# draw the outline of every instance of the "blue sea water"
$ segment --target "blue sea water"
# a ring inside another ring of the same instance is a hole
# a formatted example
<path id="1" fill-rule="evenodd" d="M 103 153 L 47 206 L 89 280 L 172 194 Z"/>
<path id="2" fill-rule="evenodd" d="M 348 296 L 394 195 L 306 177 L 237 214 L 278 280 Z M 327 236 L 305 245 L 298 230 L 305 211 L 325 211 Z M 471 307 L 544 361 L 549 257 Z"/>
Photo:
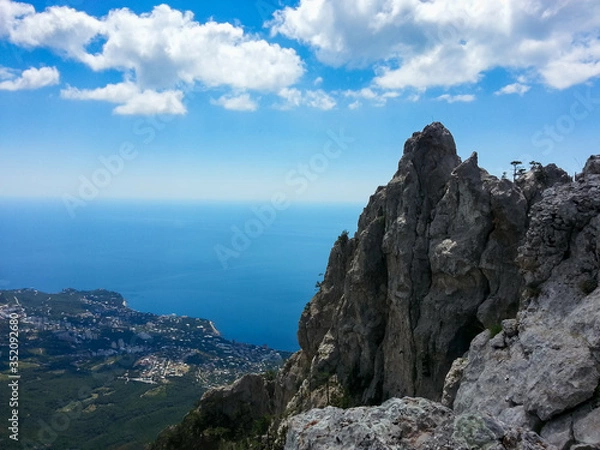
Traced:
<path id="1" fill-rule="evenodd" d="M 296 336 L 298 318 L 305 304 L 315 294 L 315 283 L 325 270 L 331 245 L 343 229 L 354 232 L 362 205 L 336 205 L 292 204 L 289 208 L 264 217 L 259 223 L 253 210 L 265 204 L 149 201 L 107 201 L 95 200 L 76 210 L 76 217 L 71 217 L 61 200 L 31 200 L 1 199 L 0 204 L 0 289 L 13 289 L 30 287 L 49 292 L 57 292 L 68 287 L 82 290 L 104 288 L 122 293 L 131 308 L 152 313 L 185 315 L 211 319 L 226 338 L 287 350 L 296 350 L 298 346 Z M 247 238 L 235 237 L 235 230 L 241 230 Z"/>

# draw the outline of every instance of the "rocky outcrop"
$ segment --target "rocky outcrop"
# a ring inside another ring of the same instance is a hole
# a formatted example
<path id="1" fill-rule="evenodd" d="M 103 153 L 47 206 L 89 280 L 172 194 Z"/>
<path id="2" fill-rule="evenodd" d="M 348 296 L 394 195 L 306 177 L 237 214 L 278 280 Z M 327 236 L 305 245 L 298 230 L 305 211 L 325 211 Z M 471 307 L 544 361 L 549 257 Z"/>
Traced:
<path id="1" fill-rule="evenodd" d="M 600 427 L 600 292 L 598 288 L 600 259 L 600 156 L 591 158 L 575 182 L 554 165 L 536 165 L 515 182 L 494 177 L 479 167 L 476 152 L 463 162 L 457 155 L 454 140 L 445 126 L 435 122 L 408 139 L 396 172 L 388 185 L 378 188 L 361 214 L 354 237 L 342 233 L 332 248 L 323 283 L 300 317 L 298 337 L 301 348 L 272 380 L 253 375 L 226 389 L 206 394 L 195 413 L 202 419 L 217 417 L 230 424 L 246 416 L 246 430 L 273 417 L 266 444 L 245 444 L 245 448 L 281 448 L 285 443 L 285 426 L 289 426 L 287 449 L 360 448 L 360 435 L 374 448 L 394 448 L 395 439 L 407 448 L 552 448 L 527 431 L 537 431 L 556 448 L 579 450 L 600 448 L 597 432 Z M 409 396 L 374 409 L 359 408 L 347 413 L 326 406 L 378 405 L 389 399 Z M 323 429 L 348 435 L 348 441 L 319 440 Z M 417 415 L 394 422 L 391 417 L 403 408 Z M 460 436 L 463 431 L 477 437 L 476 443 Z M 414 396 L 443 401 L 444 406 Z M 272 446 L 275 433 L 281 438 Z"/>
<path id="2" fill-rule="evenodd" d="M 224 423 L 232 424 L 244 422 L 251 422 L 266 416 L 273 414 L 273 384 L 263 376 L 254 374 L 250 374 L 242 377 L 231 385 L 215 388 L 206 392 L 202 399 L 206 410 L 210 409 L 211 413 L 217 417 L 221 417 Z M 212 405 L 208 409 L 206 405 Z"/>
<path id="3" fill-rule="evenodd" d="M 568 183 L 572 180 L 565 171 L 559 168 L 554 164 L 543 166 L 539 163 L 533 161 L 531 170 L 523 174 L 517 178 L 516 183 L 521 190 L 530 205 L 532 205 L 542 198 L 542 193 L 548 188 L 555 185 Z"/>
<path id="4" fill-rule="evenodd" d="M 600 302 L 599 276 L 600 266 L 600 171 L 596 162 L 600 158 L 592 156 L 576 182 L 553 187 L 546 190 L 542 198 L 531 210 L 531 222 L 517 258 L 525 284 L 521 308 L 515 320 L 505 321 L 499 334 L 492 337 L 489 331 L 478 335 L 472 342 L 453 408 L 459 413 L 476 411 L 488 413 L 509 423 L 542 431 L 541 435 L 561 449 L 567 449 L 576 444 L 600 447 Z"/>
<path id="5" fill-rule="evenodd" d="M 315 379 L 333 375 L 357 404 L 375 404 L 393 396 L 416 395 L 440 400 L 445 376 L 454 360 L 466 352 L 472 338 L 486 328 L 516 314 L 522 279 L 515 261 L 518 246 L 526 231 L 529 203 L 520 188 L 506 180 L 500 180 L 478 167 L 476 153 L 461 164 L 451 134 L 440 123 L 433 123 L 407 141 L 396 173 L 388 185 L 378 189 L 361 215 L 355 237 L 346 242 L 335 244 L 322 288 L 302 315 L 298 334 L 302 350 L 309 365 L 309 379 L 297 394 L 307 399 Z M 546 181 L 556 181 L 561 178 L 550 167 Z M 324 406 L 322 402 L 311 402 L 309 406 Z"/>
<path id="6" fill-rule="evenodd" d="M 312 410 L 294 417 L 288 423 L 286 450 L 394 450 L 398 449 L 413 450 L 427 449 L 448 450 L 507 449 L 532 450 L 555 449 L 532 432 L 520 428 L 510 427 L 489 416 L 474 414 L 455 415 L 451 410 L 429 400 L 406 397 L 402 399 L 393 398 L 378 407 L 362 407 L 343 410 L 331 407 Z"/>

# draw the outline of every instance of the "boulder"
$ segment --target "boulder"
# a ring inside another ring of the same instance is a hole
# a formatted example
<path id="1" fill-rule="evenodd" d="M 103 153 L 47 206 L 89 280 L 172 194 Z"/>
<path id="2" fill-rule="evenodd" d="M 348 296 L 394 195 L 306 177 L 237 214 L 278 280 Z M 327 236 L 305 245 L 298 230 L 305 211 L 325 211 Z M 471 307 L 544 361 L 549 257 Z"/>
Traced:
<path id="1" fill-rule="evenodd" d="M 511 427 L 489 416 L 477 414 L 455 415 L 453 411 L 437 403 L 421 398 L 406 397 L 402 399 L 394 398 L 376 407 L 359 407 L 346 410 L 330 407 L 322 409 L 314 409 L 291 418 L 286 424 L 288 428 L 285 450 L 421 450 L 427 449 L 448 450 L 489 450 L 516 449 L 529 450 L 556 449 L 533 432 L 515 427 Z"/>

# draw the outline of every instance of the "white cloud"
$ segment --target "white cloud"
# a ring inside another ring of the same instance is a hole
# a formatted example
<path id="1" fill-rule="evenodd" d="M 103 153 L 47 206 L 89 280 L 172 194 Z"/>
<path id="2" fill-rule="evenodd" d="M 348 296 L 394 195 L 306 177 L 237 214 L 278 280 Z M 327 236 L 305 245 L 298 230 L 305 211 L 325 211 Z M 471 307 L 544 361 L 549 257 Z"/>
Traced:
<path id="1" fill-rule="evenodd" d="M 442 101 L 445 101 L 449 103 L 460 102 L 471 102 L 475 100 L 476 98 L 475 96 L 470 94 L 456 95 L 443 94 L 435 99 Z"/>
<path id="2" fill-rule="evenodd" d="M 115 114 L 126 115 L 180 114 L 185 114 L 186 109 L 182 102 L 183 96 L 183 92 L 176 90 L 168 90 L 160 92 L 152 90 L 142 90 L 135 84 L 131 82 L 124 82 L 116 84 L 110 84 L 102 88 L 81 90 L 76 88 L 70 87 L 61 91 L 61 97 L 66 99 L 77 100 L 91 100 L 104 101 L 119 104 L 113 111 Z"/>
<path id="3" fill-rule="evenodd" d="M 336 100 L 330 95 L 321 89 L 317 90 L 307 90 L 303 92 L 296 88 L 285 88 L 280 90 L 278 94 L 285 102 L 283 105 L 276 105 L 281 109 L 289 109 L 301 106 L 307 106 L 323 110 L 332 110 L 337 104 Z"/>
<path id="4" fill-rule="evenodd" d="M 89 57 L 84 47 L 97 35 L 102 32 L 103 28 L 102 22 L 84 13 L 68 7 L 60 6 L 53 6 L 40 13 L 35 13 L 33 8 L 19 19 L 13 19 L 9 27 L 8 33 L 10 41 L 14 44 L 31 48 L 40 47 L 52 48 L 64 55 L 84 61 Z"/>
<path id="5" fill-rule="evenodd" d="M 397 97 L 401 94 L 395 91 L 383 91 L 383 92 L 379 89 L 375 90 L 374 88 L 368 87 L 358 90 L 345 90 L 342 94 L 346 97 L 357 99 L 361 99 L 369 101 L 376 106 L 384 106 L 387 102 L 388 99 Z M 352 109 L 355 109 L 362 104 L 358 100 L 348 106 Z"/>
<path id="6" fill-rule="evenodd" d="M 496 90 L 495 95 L 500 95 L 517 94 L 521 96 L 525 94 L 530 88 L 530 86 L 519 83 L 514 83 L 505 86 L 497 91 Z"/>
<path id="7" fill-rule="evenodd" d="M 269 25 L 273 34 L 280 34 L 299 41 L 311 47 L 320 61 L 331 66 L 377 66 L 375 83 L 385 89 L 415 88 L 421 90 L 436 86 L 447 87 L 478 82 L 486 71 L 500 67 L 508 68 L 518 77 L 521 70 L 532 74 L 545 85 L 560 89 L 600 76 L 600 37 L 597 32 L 600 21 L 600 2 L 593 0 L 566 1 L 562 0 L 505 0 L 496 2 L 476 0 L 457 1 L 453 0 L 374 0 L 354 2 L 339 0 L 300 0 L 299 5 L 278 10 Z"/>
<path id="8" fill-rule="evenodd" d="M 336 105 L 336 101 L 330 95 L 326 93 L 322 90 L 309 90 L 305 92 L 305 101 L 308 106 L 319 109 L 324 110 L 328 110 L 333 109 Z"/>
<path id="9" fill-rule="evenodd" d="M 8 0 L 0 0 L 0 36 L 5 36 L 10 34 L 10 30 L 15 26 L 15 23 L 19 21 L 21 17 L 34 13 L 35 9 L 32 5 L 23 3 L 15 2 Z"/>
<path id="10" fill-rule="evenodd" d="M 118 108 L 132 114 L 135 110 L 145 110 L 157 105 L 156 97 L 167 102 L 163 109 L 180 111 L 176 96 L 167 93 L 174 89 L 181 89 L 182 84 L 230 88 L 232 92 L 250 90 L 265 92 L 276 92 L 297 82 L 304 72 L 304 64 L 295 51 L 245 33 L 242 27 L 211 21 L 200 23 L 195 21 L 192 13 L 175 10 L 164 4 L 157 6 L 149 13 L 137 14 L 126 8 L 111 10 L 106 17 L 97 18 L 68 7 L 54 6 L 37 13 L 31 5 L 0 0 L 0 31 L 13 44 L 30 48 L 45 47 L 88 65 L 92 70 L 117 70 L 122 72 L 126 83 L 135 83 L 145 99 L 151 99 L 151 105 L 146 105 Z"/>
<path id="11" fill-rule="evenodd" d="M 244 93 L 239 95 L 225 95 L 221 96 L 218 100 L 211 100 L 212 104 L 221 106 L 226 109 L 240 111 L 254 111 L 258 108 L 258 104 L 254 101 L 253 101 L 248 93 Z"/>
<path id="12" fill-rule="evenodd" d="M 278 95 L 285 100 L 285 104 L 280 108 L 285 109 L 289 109 L 301 106 L 303 102 L 303 98 L 302 93 L 299 89 L 295 88 L 284 88 L 279 91 Z"/>
<path id="13" fill-rule="evenodd" d="M 356 100 L 348 105 L 348 108 L 352 110 L 358 109 L 362 105 L 360 101 L 358 100 Z"/>
<path id="14" fill-rule="evenodd" d="M 378 94 L 377 94 L 370 88 L 364 88 L 362 89 L 357 91 L 353 91 L 351 90 L 345 91 L 344 95 L 351 97 L 368 99 L 371 100 L 378 98 Z"/>
<path id="15" fill-rule="evenodd" d="M 60 76 L 59 72 L 56 67 L 43 67 L 39 69 L 35 68 L 26 69 L 19 75 L 12 70 L 4 68 L 0 68 L 0 90 L 7 90 L 12 91 L 29 89 L 30 90 L 58 84 Z"/>

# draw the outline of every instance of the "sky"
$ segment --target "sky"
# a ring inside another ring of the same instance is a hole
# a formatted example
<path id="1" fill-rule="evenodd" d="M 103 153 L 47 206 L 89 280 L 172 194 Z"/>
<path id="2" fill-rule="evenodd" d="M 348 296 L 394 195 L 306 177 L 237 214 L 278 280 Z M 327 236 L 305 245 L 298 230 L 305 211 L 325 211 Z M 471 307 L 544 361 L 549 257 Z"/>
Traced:
<path id="1" fill-rule="evenodd" d="M 477 150 L 480 165 L 497 176 L 510 171 L 513 160 L 555 163 L 572 173 L 580 171 L 589 154 L 600 154 L 600 3 L 596 0 L 358 0 L 351 2 L 339 0 L 229 0 L 190 2 L 56 0 L 25 2 L 0 0 L 0 197 L 53 197 L 74 208 L 99 198 L 137 198 L 225 200 L 276 200 L 282 192 L 297 201 L 365 203 L 378 185 L 385 184 L 394 173 L 406 139 L 433 121 L 441 121 L 453 134 L 463 160 Z"/>

